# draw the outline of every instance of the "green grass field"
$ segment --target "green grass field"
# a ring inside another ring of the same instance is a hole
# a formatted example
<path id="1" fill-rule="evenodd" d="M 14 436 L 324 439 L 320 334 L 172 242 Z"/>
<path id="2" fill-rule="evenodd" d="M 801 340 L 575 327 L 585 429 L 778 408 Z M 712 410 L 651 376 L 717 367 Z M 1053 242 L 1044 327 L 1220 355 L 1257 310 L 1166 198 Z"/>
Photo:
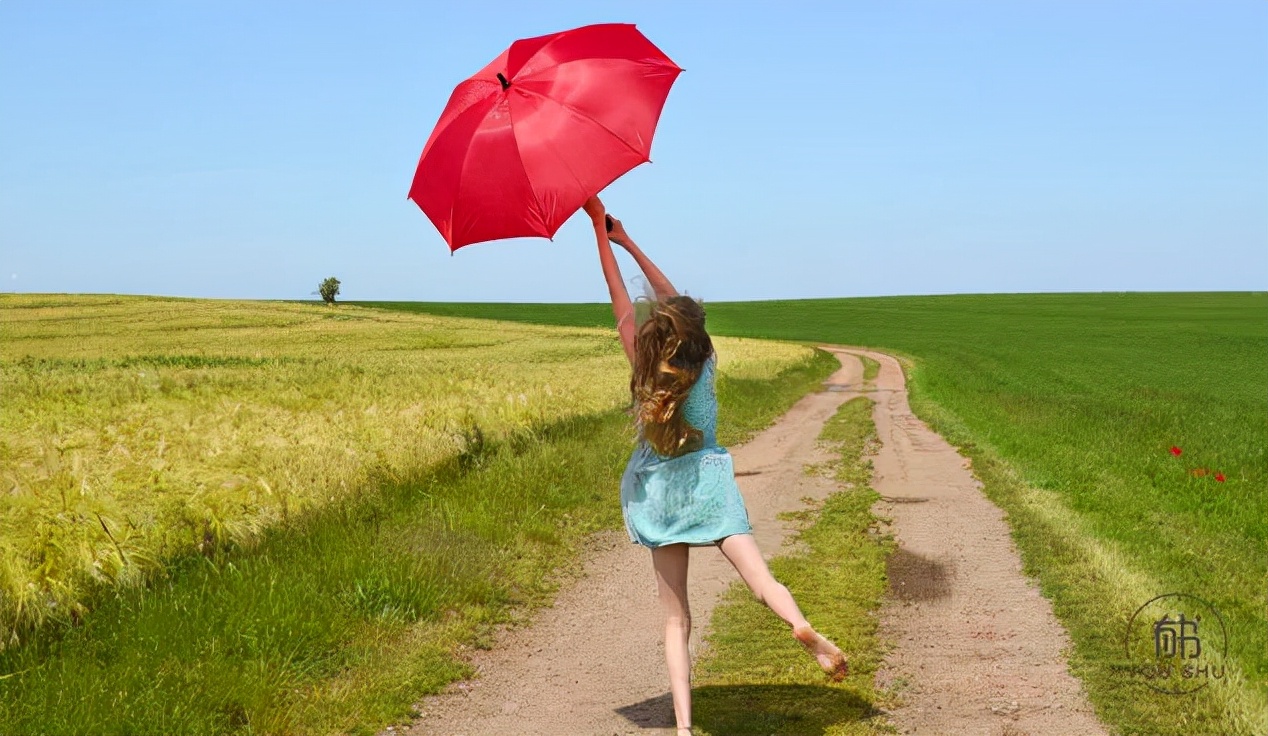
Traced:
<path id="1" fill-rule="evenodd" d="M 1071 668 L 1083 680 L 1101 718 L 1126 734 L 1268 733 L 1268 466 L 1268 293 L 1125 293 L 932 296 L 707 304 L 713 334 L 869 346 L 907 359 L 913 409 L 969 456 L 990 497 L 1007 512 L 1028 573 L 1035 575 L 1074 639 Z M 1189 697 L 1158 694 L 1121 670 L 1127 620 L 1147 599 L 1175 591 L 1201 597 L 1218 608 L 1228 626 L 1228 678 Z M 423 311 L 455 310 L 480 317 L 574 325 L 607 324 L 608 305 L 398 305 Z"/>
<path id="2" fill-rule="evenodd" d="M 12 633 L 0 654 L 0 733 L 208 733 L 365 731 L 403 716 L 414 698 L 464 674 L 449 654 L 457 644 L 485 644 L 492 626 L 545 599 L 575 561 L 576 542 L 589 530 L 619 525 L 619 507 L 595 488 L 613 487 L 630 440 L 623 404 L 624 370 L 607 305 L 372 305 L 392 309 L 104 297 L 2 297 L 0 460 L 7 492 L 0 495 L 0 608 Z M 1104 721 L 1127 734 L 1268 733 L 1268 391 L 1268 294 L 1061 294 L 876 298 L 707 305 L 715 335 L 863 345 L 897 354 L 907 362 L 914 410 L 969 456 L 988 493 L 1007 513 L 1024 560 L 1074 638 L 1070 660 Z M 1228 677 L 1193 696 L 1159 695 L 1120 670 L 1126 620 L 1146 599 L 1167 592 L 1187 592 L 1215 604 L 1229 626 Z M 750 351 L 718 378 L 724 425 L 752 432 L 829 373 L 835 361 L 825 355 L 740 340 L 718 346 L 724 358 Z M 866 518 L 857 502 L 846 510 L 828 504 L 806 534 L 830 538 Z M 751 678 L 745 690 L 776 712 L 789 689 L 772 678 Z M 727 727 L 705 704 L 722 686 L 702 692 L 701 724 L 719 733 Z M 837 723 L 866 714 L 874 695 L 857 690 L 858 714 L 838 713 Z M 438 320 L 429 311 L 507 321 Z M 191 514 L 169 499 L 189 491 Z M 725 678 L 726 658 L 721 657 L 708 670 Z M 798 563 L 789 561 L 780 573 L 797 578 Z"/>
<path id="3" fill-rule="evenodd" d="M 108 297 L 4 296 L 0 387 L 6 400 L 0 439 L 7 494 L 0 494 L 0 560 L 6 575 L 0 597 L 7 633 L 0 645 L 0 733 L 98 734 L 369 733 L 406 717 L 417 698 L 468 674 L 453 655 L 459 646 L 487 646 L 495 624 L 521 620 L 574 570 L 579 542 L 590 531 L 621 526 L 615 487 L 634 438 L 626 414 L 628 369 L 613 331 L 493 323 L 322 305 Z M 767 424 L 832 371 L 836 359 L 801 346 L 719 339 L 720 441 L 733 444 Z"/>

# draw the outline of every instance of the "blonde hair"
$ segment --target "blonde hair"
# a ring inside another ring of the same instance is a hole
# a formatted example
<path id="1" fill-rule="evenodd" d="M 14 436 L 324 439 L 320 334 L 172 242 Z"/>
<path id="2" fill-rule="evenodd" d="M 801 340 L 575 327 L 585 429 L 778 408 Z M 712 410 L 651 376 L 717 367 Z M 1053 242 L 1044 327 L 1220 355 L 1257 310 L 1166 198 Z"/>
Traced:
<path id="1" fill-rule="evenodd" d="M 689 392 L 699 378 L 706 362 L 713 353 L 712 341 L 705 329 L 705 312 L 700 302 L 687 296 L 676 296 L 648 304 L 646 319 L 636 328 L 635 359 L 630 385 L 637 424 L 643 437 L 656 452 L 664 456 L 674 456 L 700 448 L 703 433 L 687 424 L 683 412 L 683 405 Z"/>

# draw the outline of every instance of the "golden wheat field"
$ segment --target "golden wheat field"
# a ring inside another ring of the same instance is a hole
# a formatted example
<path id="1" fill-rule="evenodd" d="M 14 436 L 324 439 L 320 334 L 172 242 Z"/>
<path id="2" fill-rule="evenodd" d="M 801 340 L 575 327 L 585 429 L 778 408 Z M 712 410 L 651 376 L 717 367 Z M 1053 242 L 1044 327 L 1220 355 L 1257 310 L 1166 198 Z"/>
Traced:
<path id="1" fill-rule="evenodd" d="M 628 369 L 613 331 L 427 316 L 339 305 L 107 296 L 0 295 L 0 630 L 76 613 L 85 592 L 99 585 L 137 583 L 175 554 L 230 542 L 247 545 L 265 528 L 297 512 L 354 495 L 376 479 L 411 473 L 460 452 L 477 433 L 491 437 L 529 431 L 570 416 L 610 410 L 628 403 Z M 736 377 L 767 377 L 810 356 L 809 347 L 718 337 L 719 372 Z"/>

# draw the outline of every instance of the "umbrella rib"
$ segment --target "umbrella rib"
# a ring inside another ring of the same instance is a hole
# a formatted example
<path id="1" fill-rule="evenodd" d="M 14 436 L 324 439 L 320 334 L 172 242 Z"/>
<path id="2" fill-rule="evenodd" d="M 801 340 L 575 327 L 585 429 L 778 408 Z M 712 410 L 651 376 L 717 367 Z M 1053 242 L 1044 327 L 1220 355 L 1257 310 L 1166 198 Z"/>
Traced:
<path id="1" fill-rule="evenodd" d="M 636 149 L 627 141 L 600 122 L 584 112 L 570 105 L 530 89 L 521 86 L 519 89 L 522 93 L 530 94 L 555 104 L 591 122 L 606 132 L 624 145 L 631 151 L 645 161 L 649 160 L 644 154 Z"/>
<path id="2" fill-rule="evenodd" d="M 540 224 L 545 225 L 545 220 L 544 216 L 545 208 L 538 192 L 532 185 L 530 180 L 528 190 L 532 195 L 536 207 L 536 211 Z M 521 170 L 526 170 L 523 158 L 523 154 L 520 148 L 518 137 L 513 134 L 512 139 Z M 513 129 L 515 119 L 514 106 L 508 106 L 508 113 L 511 119 Z M 568 173 L 572 174 L 570 168 Z"/>

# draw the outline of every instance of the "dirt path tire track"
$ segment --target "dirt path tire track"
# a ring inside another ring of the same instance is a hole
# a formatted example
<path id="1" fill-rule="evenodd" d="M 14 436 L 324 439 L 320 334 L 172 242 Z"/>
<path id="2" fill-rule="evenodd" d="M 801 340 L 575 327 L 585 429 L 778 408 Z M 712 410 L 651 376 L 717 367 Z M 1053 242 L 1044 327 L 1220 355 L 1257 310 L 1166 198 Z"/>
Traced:
<path id="1" fill-rule="evenodd" d="M 911 413 L 901 366 L 892 356 L 853 348 L 850 353 L 868 356 L 882 365 L 874 387 L 874 419 L 881 448 L 874 458 L 873 488 L 883 497 L 873 511 L 892 520 L 891 531 L 900 545 L 888 564 L 891 592 L 882 611 L 881 635 L 895 645 L 877 676 L 882 688 L 900 682 L 903 706 L 889 715 L 902 733 L 1078 736 L 1105 733 L 1087 701 L 1079 682 L 1069 674 L 1063 654 L 1069 646 L 1068 636 L 1034 583 L 1026 579 L 1003 512 L 981 493 L 981 484 L 969 471 L 969 461 Z"/>
<path id="2" fill-rule="evenodd" d="M 981 495 L 961 456 L 910 414 L 901 369 L 892 357 L 867 351 L 831 348 L 843 365 L 825 384 L 827 390 L 805 396 L 767 431 L 731 451 L 758 545 L 768 558 L 781 553 L 792 528 L 775 517 L 779 512 L 804 508 L 803 497 L 822 498 L 836 489 L 832 480 L 804 474 L 803 466 L 830 459 L 815 442 L 824 423 L 846 401 L 861 394 L 862 365 L 850 353 L 866 354 L 883 365 L 873 395 L 881 451 L 875 460 L 878 492 L 896 501 L 877 510 L 893 519 L 900 546 L 897 581 L 931 588 L 913 599 L 910 588 L 886 605 L 883 626 L 897 646 L 881 675 L 885 682 L 904 677 L 906 705 L 891 716 L 904 732 L 938 734 L 1103 734 L 1061 657 L 1065 636 L 1046 601 L 1024 579 L 1001 512 Z M 552 606 L 539 610 L 529 627 L 500 631 L 492 650 L 471 652 L 469 660 L 480 675 L 419 702 L 420 718 L 403 732 L 412 735 L 478 736 L 485 734 L 674 734 L 661 637 L 662 621 L 648 550 L 630 543 L 623 529 L 598 533 L 589 540 L 580 577 L 562 588 Z M 718 598 L 739 576 L 716 548 L 696 548 L 690 559 L 693 658 L 701 652 L 701 639 Z M 932 561 L 935 575 L 903 575 L 902 561 Z"/>

